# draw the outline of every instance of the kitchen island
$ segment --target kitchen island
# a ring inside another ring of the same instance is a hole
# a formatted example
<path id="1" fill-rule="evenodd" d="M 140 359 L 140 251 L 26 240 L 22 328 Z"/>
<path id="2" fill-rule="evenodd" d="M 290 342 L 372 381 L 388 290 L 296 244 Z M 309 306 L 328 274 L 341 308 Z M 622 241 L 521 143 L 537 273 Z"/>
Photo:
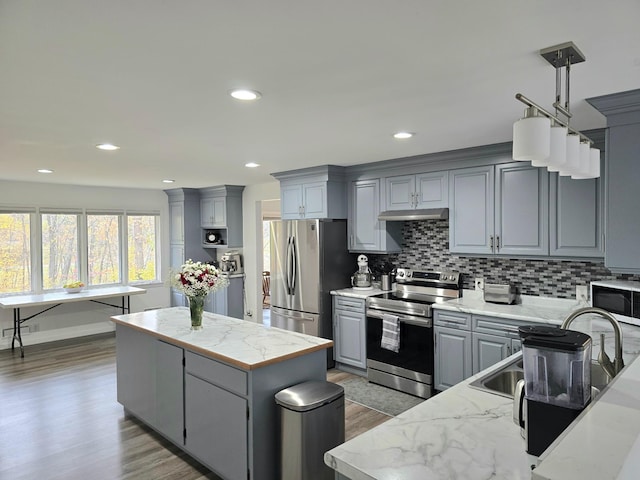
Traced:
<path id="1" fill-rule="evenodd" d="M 278 479 L 279 431 L 277 409 L 273 395 L 284 388 L 309 380 L 326 380 L 326 349 L 333 345 L 332 341 L 204 312 L 202 330 L 191 330 L 189 308 L 176 307 L 111 317 L 116 325 L 117 397 L 127 413 L 136 417 L 225 479 Z"/>

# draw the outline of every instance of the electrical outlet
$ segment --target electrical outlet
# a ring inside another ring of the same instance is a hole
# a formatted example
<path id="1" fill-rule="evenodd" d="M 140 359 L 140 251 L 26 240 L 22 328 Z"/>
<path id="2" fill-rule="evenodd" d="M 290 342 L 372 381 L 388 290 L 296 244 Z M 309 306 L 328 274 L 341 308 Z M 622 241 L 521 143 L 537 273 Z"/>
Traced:
<path id="1" fill-rule="evenodd" d="M 475 290 L 484 290 L 484 279 L 482 278 L 475 278 Z"/>
<path id="2" fill-rule="evenodd" d="M 588 300 L 588 287 L 586 286 L 577 285 L 576 288 L 576 300 L 581 301 L 587 302 Z"/>

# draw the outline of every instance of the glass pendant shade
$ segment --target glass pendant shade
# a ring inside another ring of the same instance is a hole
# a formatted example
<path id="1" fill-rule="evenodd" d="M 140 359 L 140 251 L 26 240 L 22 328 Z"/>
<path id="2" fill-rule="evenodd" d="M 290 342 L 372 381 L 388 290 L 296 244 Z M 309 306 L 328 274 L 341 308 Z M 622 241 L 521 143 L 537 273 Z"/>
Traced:
<path id="1" fill-rule="evenodd" d="M 571 177 L 574 179 L 581 179 L 590 178 L 591 165 L 590 146 L 589 142 L 581 142 L 579 145 L 579 161 L 576 168 L 572 172 Z"/>
<path id="2" fill-rule="evenodd" d="M 566 160 L 564 165 L 560 168 L 559 173 L 562 176 L 570 176 L 578 173 L 578 167 L 580 160 L 580 137 L 575 134 L 569 134 L 566 138 Z"/>
<path id="3" fill-rule="evenodd" d="M 550 155 L 546 162 L 547 170 L 551 172 L 558 172 L 566 162 L 567 156 L 567 152 L 566 139 L 568 131 L 566 127 L 559 125 L 554 125 L 550 130 Z"/>
<path id="4" fill-rule="evenodd" d="M 596 148 L 589 148 L 588 155 L 589 155 L 588 164 L 588 168 L 583 174 L 573 175 L 570 177 L 573 179 L 591 179 L 600 177 L 600 150 Z"/>
<path id="5" fill-rule="evenodd" d="M 543 116 L 538 116 L 535 108 L 531 107 L 525 110 L 525 117 L 515 122 L 513 128 L 513 159 L 523 161 L 544 161 L 549 157 L 550 151 L 550 120 Z"/>

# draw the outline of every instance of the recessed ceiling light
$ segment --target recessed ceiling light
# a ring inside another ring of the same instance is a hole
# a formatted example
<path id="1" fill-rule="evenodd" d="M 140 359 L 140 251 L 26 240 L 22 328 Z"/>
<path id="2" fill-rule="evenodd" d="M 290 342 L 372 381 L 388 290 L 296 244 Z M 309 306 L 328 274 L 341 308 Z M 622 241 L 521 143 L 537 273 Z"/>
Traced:
<path id="1" fill-rule="evenodd" d="M 260 164 L 254 162 L 250 162 L 245 164 L 245 167 L 251 168 L 255 168 L 260 166 Z"/>
<path id="2" fill-rule="evenodd" d="M 411 138 L 414 134 L 410 132 L 398 132 L 393 135 L 395 139 L 406 139 Z"/>
<path id="3" fill-rule="evenodd" d="M 234 98 L 240 100 L 255 100 L 261 98 L 260 92 L 252 90 L 244 89 L 237 89 L 230 91 L 230 95 Z"/>
<path id="4" fill-rule="evenodd" d="M 49 169 L 37 169 L 38 173 L 49 174 L 49 173 L 53 173 L 53 170 Z"/>
<path id="5" fill-rule="evenodd" d="M 165 183 L 169 183 L 167 184 L 173 183 L 176 181 L 172 179 L 163 179 L 162 182 Z"/>
<path id="6" fill-rule="evenodd" d="M 103 150 L 110 151 L 112 151 L 120 149 L 120 147 L 109 143 L 104 143 L 106 144 L 100 144 L 96 145 L 96 148 Z"/>

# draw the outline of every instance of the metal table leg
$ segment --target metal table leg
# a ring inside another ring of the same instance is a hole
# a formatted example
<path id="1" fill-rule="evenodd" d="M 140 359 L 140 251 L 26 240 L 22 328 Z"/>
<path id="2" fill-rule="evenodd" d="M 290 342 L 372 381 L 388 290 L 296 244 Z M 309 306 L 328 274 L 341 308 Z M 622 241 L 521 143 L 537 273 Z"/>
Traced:
<path id="1" fill-rule="evenodd" d="M 21 357 L 24 358 L 24 349 L 22 340 L 21 336 L 21 332 L 20 323 L 21 325 L 20 316 L 20 308 L 14 308 L 14 329 L 11 346 L 11 349 L 14 350 L 14 343 L 17 338 L 20 348 L 21 352 Z"/>

